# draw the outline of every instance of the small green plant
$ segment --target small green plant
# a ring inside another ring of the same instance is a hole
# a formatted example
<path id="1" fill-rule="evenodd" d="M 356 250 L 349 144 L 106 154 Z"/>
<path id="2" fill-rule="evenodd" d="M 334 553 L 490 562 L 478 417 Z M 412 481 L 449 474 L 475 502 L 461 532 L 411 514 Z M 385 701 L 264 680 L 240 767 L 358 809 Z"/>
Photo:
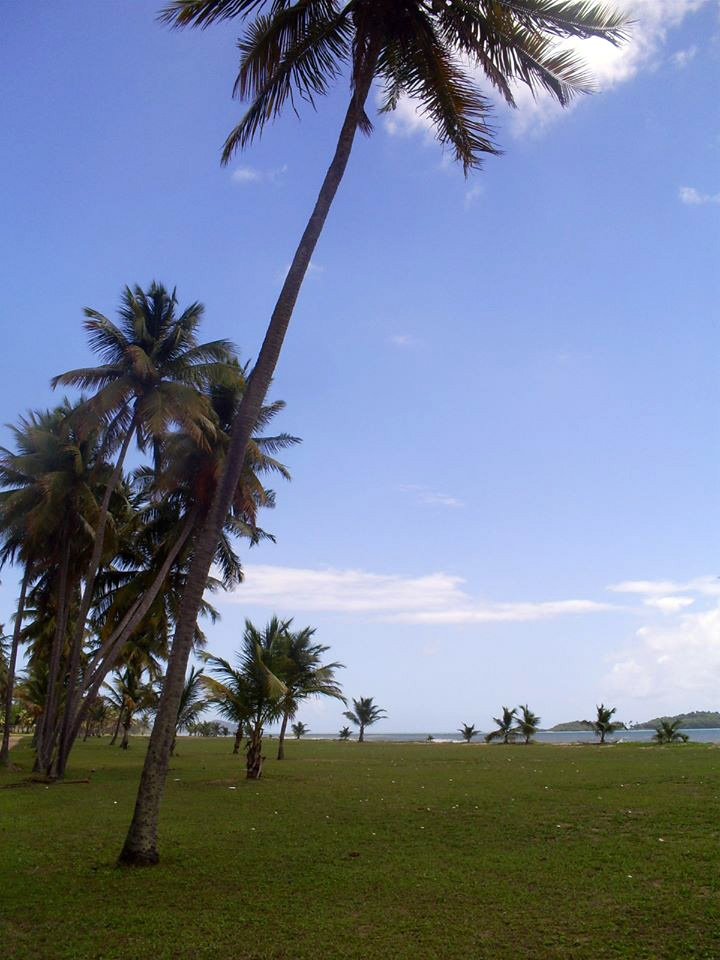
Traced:
<path id="1" fill-rule="evenodd" d="M 679 720 L 660 720 L 652 738 L 653 741 L 659 744 L 665 744 L 677 742 L 687 742 L 689 738 L 687 734 L 681 732 L 679 729 L 681 721 Z"/>
<path id="2" fill-rule="evenodd" d="M 351 730 L 349 726 L 345 726 L 340 729 L 339 734 L 339 740 L 344 741 L 348 741 L 351 737 Z"/>
<path id="3" fill-rule="evenodd" d="M 291 728 L 292 732 L 296 739 L 300 739 L 304 735 L 306 735 L 309 731 L 309 727 L 302 722 L 297 722 L 292 724 Z"/>
<path id="4" fill-rule="evenodd" d="M 469 725 L 464 723 L 461 728 L 458 729 L 460 733 L 465 742 L 469 743 L 479 732 L 474 725 Z"/>

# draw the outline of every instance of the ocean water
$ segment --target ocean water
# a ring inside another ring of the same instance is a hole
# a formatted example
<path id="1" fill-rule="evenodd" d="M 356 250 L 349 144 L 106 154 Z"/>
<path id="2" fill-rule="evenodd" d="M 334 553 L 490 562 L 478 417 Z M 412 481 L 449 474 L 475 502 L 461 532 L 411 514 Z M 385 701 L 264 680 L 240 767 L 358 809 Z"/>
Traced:
<path id="1" fill-rule="evenodd" d="M 598 738 L 590 731 L 564 732 L 539 731 L 533 739 L 535 742 L 561 744 L 598 742 Z M 429 732 L 409 733 L 374 733 L 366 731 L 365 738 L 367 742 L 426 742 Z M 607 742 L 635 742 L 642 743 L 651 742 L 654 730 L 622 730 L 607 738 Z M 683 731 L 692 742 L 713 743 L 720 743 L 720 727 L 710 729 L 688 729 Z M 458 732 L 430 732 L 435 743 L 463 742 Z M 311 731 L 308 739 L 337 739 L 337 733 L 315 733 Z M 472 739 L 474 743 L 483 742 L 484 732 Z M 355 731 L 352 739 L 356 739 Z"/>

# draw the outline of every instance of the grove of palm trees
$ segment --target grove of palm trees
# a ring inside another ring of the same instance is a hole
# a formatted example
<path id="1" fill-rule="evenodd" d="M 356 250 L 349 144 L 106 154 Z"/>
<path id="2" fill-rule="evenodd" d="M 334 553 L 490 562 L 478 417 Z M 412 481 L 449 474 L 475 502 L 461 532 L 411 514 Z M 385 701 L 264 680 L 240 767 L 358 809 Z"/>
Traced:
<path id="1" fill-rule="evenodd" d="M 86 83 L 47 137 L 76 141 L 69 178 L 90 223 L 98 201 L 152 182 L 138 218 L 117 202 L 92 255 L 113 251 L 112 270 L 86 263 L 88 300 L 63 329 L 63 349 L 45 350 L 40 326 L 32 346 L 32 405 L 9 408 L 0 461 L 0 785 L 2 946 L 7 960 L 236 957 L 240 960 L 369 960 L 396 957 L 674 960 L 720 954 L 711 802 L 720 788 L 714 743 L 690 737 L 673 718 L 660 720 L 650 738 L 618 718 L 645 696 L 671 697 L 662 664 L 676 655 L 672 616 L 694 651 L 695 596 L 716 597 L 706 578 L 642 581 L 628 566 L 606 579 L 612 598 L 560 600 L 546 555 L 571 551 L 563 537 L 534 530 L 563 511 L 541 507 L 548 482 L 510 466 L 514 446 L 529 441 L 551 462 L 554 425 L 525 441 L 512 426 L 461 472 L 465 447 L 503 414 L 484 390 L 515 399 L 530 424 L 538 389 L 557 393 L 558 422 L 574 422 L 575 411 L 559 385 L 581 348 L 540 347 L 520 391 L 509 386 L 514 361 L 499 358 L 493 331 L 506 331 L 518 354 L 529 341 L 528 315 L 566 315 L 557 290 L 574 282 L 552 244 L 587 229 L 601 184 L 567 161 L 574 127 L 560 129 L 562 115 L 577 117 L 578 143 L 599 126 L 578 108 L 653 66 L 667 37 L 703 0 L 662 1 L 666 21 L 634 0 L 168 0 L 141 34 L 132 4 L 109 9 L 107 36 L 84 0 L 59 25 L 57 11 L 11 11 L 12 30 L 29 37 L 27 17 L 60 46 L 81 43 L 98 88 Z M 596 686 L 579 685 L 583 630 L 563 663 L 551 628 L 564 618 L 605 616 L 616 637 L 626 596 L 639 599 L 631 611 L 661 621 L 632 633 L 651 653 L 652 684 L 637 656 L 623 649 L 612 669 L 595 662 Z M 548 194 L 540 219 L 522 210 L 544 179 L 538 157 L 556 134 L 568 181 L 589 203 L 573 229 L 574 202 Z M 486 599 L 507 559 L 538 535 L 536 580 L 525 601 Z M 504 110 L 539 124 L 536 145 L 523 148 L 512 185 L 495 185 L 514 128 L 497 124 Z M 54 209 L 46 204 L 29 257 L 49 273 L 75 257 L 71 232 L 47 254 Z M 463 521 L 470 497 L 445 493 L 444 473 L 468 481 L 488 524 L 503 516 L 508 546 L 492 550 L 484 522 Z M 428 188 L 431 143 L 443 150 L 431 177 L 467 179 L 462 206 L 454 213 Z M 489 585 L 474 593 L 460 564 L 435 559 L 445 543 L 472 539 L 472 567 Z M 501 633 L 539 629 L 549 655 L 534 669 Z M 567 703 L 596 713 L 561 740 L 541 725 Z M 221 130 L 211 61 L 239 106 Z M 321 291 L 328 248 L 343 266 L 331 310 Z M 437 272 L 425 327 L 410 328 L 419 315 L 413 293 Z M 499 488 L 517 488 L 512 505 L 496 506 L 486 480 L 505 458 Z M 371 364 L 351 344 L 381 325 L 388 357 L 373 345 Z M 84 137 L 97 120 L 97 137 L 118 163 L 96 163 Z M 197 105 L 225 141 L 220 150 L 193 127 Z M 680 202 L 699 209 L 716 205 L 716 195 L 683 186 Z M 457 290 L 471 274 L 480 283 L 470 318 Z M 384 316 L 350 320 L 356 305 L 375 295 Z M 313 170 L 315 200 L 308 205 L 291 176 Z M 356 545 L 358 559 L 340 568 L 332 550 L 341 541 Z M 413 547 L 393 531 L 404 510 L 412 511 Z M 398 733 L 411 709 L 434 733 Z M 409 199 L 386 220 L 377 212 L 401 187 Z M 106 78 L 122 76 L 123 99 L 102 101 Z M 233 200 L 209 200 L 226 167 Z M 670 60 L 679 75 L 698 55 L 693 45 Z M 582 260 L 589 289 L 603 264 L 595 254 Z M 8 357 L 31 324 L 14 316 Z M 327 389 L 319 421 L 307 421 L 314 395 Z M 400 437 L 417 429 L 426 446 L 404 449 Z M 598 373 L 584 373 L 577 390 L 597 391 Z M 490 265 L 490 250 L 515 269 L 506 276 Z M 422 386 L 421 404 L 406 402 L 409 382 Z M 501 197 L 480 209 L 487 182 Z M 613 129 L 604 123 L 595 143 L 610 143 Z M 377 175 L 399 162 L 400 179 Z M 579 553 L 567 579 L 582 578 Z M 280 209 L 283 231 L 265 224 Z M 149 96 L 151 74 L 165 93 Z M 532 232 L 532 256 L 518 252 Z"/>

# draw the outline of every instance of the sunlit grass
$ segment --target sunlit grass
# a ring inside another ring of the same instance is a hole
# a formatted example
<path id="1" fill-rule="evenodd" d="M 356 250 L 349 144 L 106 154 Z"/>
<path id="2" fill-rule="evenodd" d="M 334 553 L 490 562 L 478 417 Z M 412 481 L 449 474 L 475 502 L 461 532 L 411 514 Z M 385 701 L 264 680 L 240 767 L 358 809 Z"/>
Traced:
<path id="1" fill-rule="evenodd" d="M 277 764 L 271 740 L 263 781 L 245 782 L 242 758 L 231 756 L 231 741 L 182 739 L 169 776 L 163 810 L 160 867 L 148 870 L 119 870 L 114 865 L 131 813 L 145 741 L 135 740 L 127 754 L 108 746 L 107 739 L 77 747 L 68 775 L 91 783 L 0 789 L 0 956 L 11 958 L 158 960 L 195 957 L 246 960 L 437 958 L 455 960 L 607 960 L 617 958 L 717 960 L 720 955 L 720 882 L 718 878 L 720 750 L 704 745 L 583 747 L 289 742 L 287 760 Z M 27 777 L 32 759 L 24 742 L 12 751 L 20 771 L 0 774 L 2 785 Z"/>

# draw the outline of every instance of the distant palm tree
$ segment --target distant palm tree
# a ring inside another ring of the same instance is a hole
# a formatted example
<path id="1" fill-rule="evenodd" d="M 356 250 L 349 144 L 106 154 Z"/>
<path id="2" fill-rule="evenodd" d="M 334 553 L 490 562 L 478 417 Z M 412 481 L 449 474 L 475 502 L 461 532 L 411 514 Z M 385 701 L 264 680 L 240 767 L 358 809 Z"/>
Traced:
<path id="1" fill-rule="evenodd" d="M 600 743 L 604 745 L 606 736 L 623 727 L 622 723 L 613 722 L 612 717 L 616 712 L 616 708 L 608 708 L 601 704 L 596 707 L 597 711 L 597 715 L 595 720 L 590 722 L 595 733 L 595 735 L 600 737 Z"/>
<path id="2" fill-rule="evenodd" d="M 344 716 L 350 720 L 353 724 L 359 727 L 359 731 L 358 742 L 364 742 L 364 732 L 366 727 L 372 725 L 387 715 L 385 710 L 379 707 L 373 703 L 373 698 L 361 698 L 359 700 L 353 699 L 353 704 L 354 710 L 344 712 Z"/>
<path id="3" fill-rule="evenodd" d="M 177 735 L 182 729 L 187 729 L 193 725 L 208 705 L 208 701 L 205 695 L 205 688 L 202 682 L 203 671 L 193 666 L 186 680 L 182 693 L 175 731 L 176 730 L 171 749 L 171 756 L 174 755 Z"/>
<path id="4" fill-rule="evenodd" d="M 351 737 L 351 731 L 349 726 L 345 726 L 340 729 L 338 737 L 341 741 L 348 741 Z"/>
<path id="5" fill-rule="evenodd" d="M 519 707 L 523 714 L 517 720 L 517 730 L 520 735 L 524 737 L 524 742 L 527 744 L 539 728 L 541 718 L 533 713 L 526 704 Z"/>
<path id="6" fill-rule="evenodd" d="M 469 743 L 473 737 L 477 735 L 480 731 L 476 729 L 475 725 L 464 724 L 459 730 L 464 740 Z"/>
<path id="7" fill-rule="evenodd" d="M 337 662 L 322 664 L 322 657 L 329 650 L 328 646 L 313 642 L 314 629 L 309 627 L 293 633 L 288 628 L 283 644 L 283 655 L 282 662 L 278 664 L 279 674 L 288 689 L 282 704 L 283 716 L 278 741 L 277 760 L 284 758 L 284 743 L 288 721 L 294 718 L 301 703 L 308 698 L 318 696 L 330 696 L 345 701 L 339 684 L 335 678 L 335 672 L 344 666 Z"/>
<path id="8" fill-rule="evenodd" d="M 677 742 L 687 742 L 689 739 L 688 735 L 680 731 L 681 720 L 660 720 L 652 738 L 656 743 L 663 744 Z"/>
<path id="9" fill-rule="evenodd" d="M 309 727 L 302 722 L 297 722 L 292 724 L 291 728 L 292 732 L 296 739 L 300 739 L 302 736 L 306 735 L 309 731 Z"/>
<path id="10" fill-rule="evenodd" d="M 507 744 L 512 740 L 514 740 L 517 734 L 513 726 L 516 718 L 516 708 L 511 709 L 503 705 L 502 709 L 503 713 L 502 718 L 494 717 L 494 720 L 497 725 L 497 729 L 487 734 L 485 738 L 486 742 L 490 742 L 497 739 L 501 739 L 503 744 Z"/>

